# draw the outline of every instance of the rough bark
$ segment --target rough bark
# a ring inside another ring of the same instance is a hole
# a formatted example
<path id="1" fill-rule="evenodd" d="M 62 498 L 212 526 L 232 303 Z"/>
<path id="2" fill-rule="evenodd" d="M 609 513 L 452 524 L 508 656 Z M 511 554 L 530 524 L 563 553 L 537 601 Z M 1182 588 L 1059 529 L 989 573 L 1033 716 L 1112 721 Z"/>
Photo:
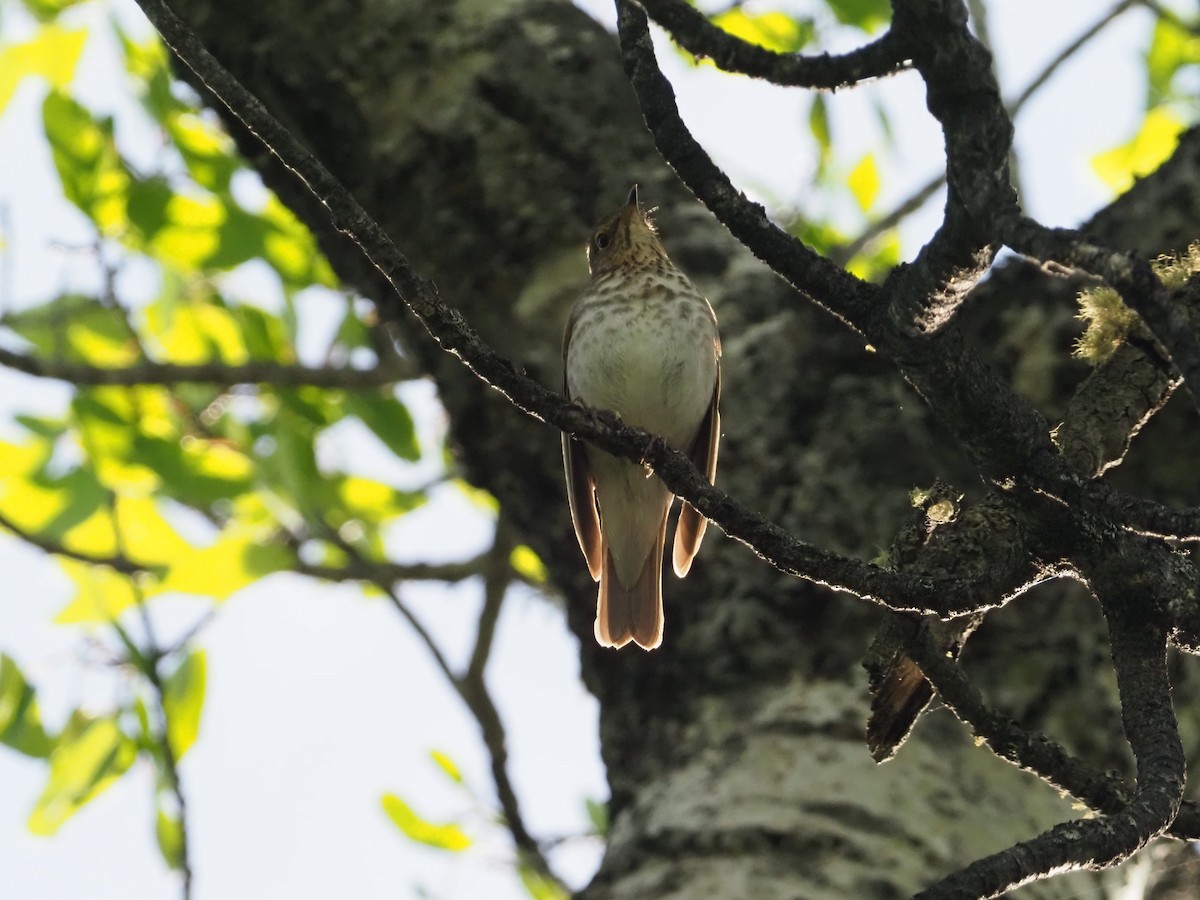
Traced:
<path id="1" fill-rule="evenodd" d="M 888 546 L 908 517 L 908 490 L 940 477 L 982 496 L 974 475 L 910 388 L 839 324 L 794 293 L 743 251 L 688 195 L 657 156 L 622 70 L 613 38 L 563 0 L 398 0 L 348 5 L 342 0 L 182 0 L 176 6 L 220 59 L 322 158 L 486 339 L 549 386 L 558 385 L 561 322 L 587 275 L 581 247 L 591 226 L 635 179 L 655 204 L 668 251 L 706 293 L 719 315 L 725 350 L 724 425 L 720 480 L 726 489 L 813 543 L 869 558 Z M 524 417 L 434 346 L 415 325 L 399 336 L 402 347 L 436 380 L 466 477 L 495 494 L 522 535 L 542 556 L 565 596 L 567 619 L 580 641 L 584 678 L 601 703 L 601 740 L 612 791 L 612 835 L 589 898 L 680 897 L 895 897 L 909 895 L 940 876 L 1073 815 L 1068 801 L 974 745 L 947 715 L 931 715 L 893 763 L 876 768 L 863 743 L 866 677 L 858 665 L 879 617 L 864 605 L 780 574 L 714 533 L 687 581 L 666 583 L 667 640 L 655 654 L 602 652 L 593 642 L 594 590 L 569 528 L 555 432 Z M 1038 590 L 985 621 L 966 655 L 997 703 L 1104 767 L 1125 763 L 1101 616 L 1081 592 Z M 1045 278 L 1024 271 L 993 283 L 970 310 L 972 328 L 1005 372 L 1051 415 L 1059 414 L 1081 367 L 1065 361 L 1074 309 Z M 1194 133 L 1162 198 L 1148 181 L 1091 225 L 1097 233 L 1149 255 L 1200 231 Z M 338 272 L 369 295 L 380 288 L 355 247 L 328 227 L 321 207 L 246 134 L 238 139 L 270 185 L 314 227 Z M 1190 428 L 1164 415 L 1154 457 L 1133 454 L 1122 475 L 1178 497 L 1183 473 L 1164 473 L 1159 461 Z M 1025 888 L 1028 897 L 1072 896 L 1080 884 L 1060 880 Z"/>

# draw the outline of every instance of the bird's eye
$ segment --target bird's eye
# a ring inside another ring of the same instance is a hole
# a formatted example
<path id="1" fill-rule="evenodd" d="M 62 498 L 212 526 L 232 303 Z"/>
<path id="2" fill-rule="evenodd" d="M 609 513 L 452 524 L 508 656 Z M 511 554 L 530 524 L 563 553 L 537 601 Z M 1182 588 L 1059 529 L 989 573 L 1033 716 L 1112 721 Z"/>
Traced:
<path id="1" fill-rule="evenodd" d="M 594 241 L 597 249 L 603 251 L 609 247 L 611 240 L 609 234 L 606 232 L 600 232 L 595 237 Z"/>

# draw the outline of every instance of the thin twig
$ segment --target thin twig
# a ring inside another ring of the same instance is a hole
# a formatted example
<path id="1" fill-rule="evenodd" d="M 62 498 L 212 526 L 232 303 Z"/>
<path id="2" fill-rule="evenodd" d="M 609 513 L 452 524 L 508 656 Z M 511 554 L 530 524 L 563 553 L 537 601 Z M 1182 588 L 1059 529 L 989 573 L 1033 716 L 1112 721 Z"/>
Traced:
<path id="1" fill-rule="evenodd" d="M 261 384 L 288 387 L 308 386 L 351 389 L 381 386 L 414 377 L 415 371 L 392 362 L 367 369 L 344 367 L 314 367 L 299 365 L 287 365 L 265 360 L 232 365 L 219 362 L 192 364 L 167 364 L 145 360 L 120 368 L 108 368 L 60 360 L 48 360 L 0 348 L 0 365 L 34 376 L 63 381 L 79 386 L 126 386 L 155 385 L 170 386 L 187 383 L 202 383 L 224 386 Z"/>
<path id="2" fill-rule="evenodd" d="M 851 242 L 834 250 L 829 256 L 840 264 L 844 264 L 859 254 L 875 240 L 922 207 L 946 183 L 945 173 L 940 173 L 921 185 L 891 211 L 869 225 Z M 1134 4 L 1146 0 L 1121 0 L 1049 60 L 1018 95 L 1006 104 L 1009 115 L 1015 119 L 1027 103 L 1049 80 L 1055 72 L 1081 50 L 1100 32 Z"/>
<path id="3" fill-rule="evenodd" d="M 6 515 L 0 512 L 0 526 L 12 533 L 23 541 L 50 554 L 60 556 L 93 565 L 106 566 L 121 574 L 131 576 L 152 571 L 152 567 L 136 562 L 122 553 L 106 554 L 95 554 L 69 548 L 56 539 L 44 534 L 35 533 L 19 525 Z"/>

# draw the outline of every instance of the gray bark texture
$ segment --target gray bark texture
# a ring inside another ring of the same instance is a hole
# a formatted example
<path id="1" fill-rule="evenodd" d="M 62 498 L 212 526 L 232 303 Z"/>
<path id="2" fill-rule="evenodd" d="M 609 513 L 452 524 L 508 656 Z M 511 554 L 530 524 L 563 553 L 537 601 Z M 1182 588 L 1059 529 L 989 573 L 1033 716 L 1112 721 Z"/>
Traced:
<path id="1" fill-rule="evenodd" d="M 583 248 L 593 222 L 616 205 L 634 179 L 654 206 L 670 255 L 706 293 L 717 313 L 724 342 L 724 427 L 719 484 L 808 542 L 870 560 L 914 520 L 908 491 L 943 478 L 974 502 L 986 494 L 979 478 L 912 389 L 854 335 L 752 259 L 684 189 L 653 148 L 611 36 L 564 0 L 262 0 L 181 0 L 175 6 L 218 58 L 324 161 L 485 340 L 547 386 L 559 386 L 562 321 L 587 277 Z M 570 529 L 556 431 L 523 415 L 435 345 L 414 321 L 398 340 L 436 381 L 464 475 L 496 496 L 519 534 L 543 557 L 564 597 L 587 685 L 600 701 L 602 752 L 612 788 L 611 833 L 602 867 L 581 895 L 593 900 L 647 898 L 887 898 L 907 896 L 963 865 L 1080 814 L 1057 791 L 994 756 L 943 710 L 927 715 L 893 761 L 877 767 L 863 744 L 868 692 L 861 660 L 882 617 L 874 607 L 782 574 L 714 529 L 687 580 L 667 579 L 665 645 L 653 653 L 603 651 L 592 640 L 595 592 Z M 1096 765 L 1129 773 L 1103 619 L 1087 593 L 1057 584 L 1035 590 L 988 617 L 965 650 L 964 663 L 992 703 Z M 1054 422 L 1085 370 L 1069 358 L 1075 308 L 1069 290 L 1032 266 L 1012 266 L 980 290 L 966 312 L 970 332 L 991 361 Z M 1146 255 L 1178 247 L 1200 232 L 1200 139 L 1190 133 L 1167 175 L 1146 180 L 1091 223 L 1096 236 Z M 1118 475 L 1124 487 L 1179 502 L 1197 504 L 1195 412 L 1180 403 L 1149 424 Z M 314 228 L 341 277 L 372 296 L 384 289 L 355 246 L 329 227 L 322 208 L 249 136 L 233 130 L 272 188 Z M 1186 749 L 1196 747 L 1195 674 L 1179 661 L 1172 670 Z M 1065 897 L 1102 888 L 1114 878 L 1086 873 L 1027 886 L 1020 897 Z"/>

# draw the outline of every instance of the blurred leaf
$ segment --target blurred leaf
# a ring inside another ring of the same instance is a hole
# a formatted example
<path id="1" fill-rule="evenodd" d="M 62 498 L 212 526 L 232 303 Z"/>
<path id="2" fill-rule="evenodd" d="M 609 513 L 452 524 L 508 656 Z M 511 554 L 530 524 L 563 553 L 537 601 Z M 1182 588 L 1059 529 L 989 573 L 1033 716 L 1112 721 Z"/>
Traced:
<path id="1" fill-rule="evenodd" d="M 401 491 L 388 484 L 359 476 L 345 476 L 335 479 L 337 496 L 350 518 L 368 519 L 374 522 L 381 522 L 410 511 L 424 504 L 426 498 L 422 492 Z"/>
<path id="2" fill-rule="evenodd" d="M 520 577 L 534 584 L 544 584 L 548 579 L 548 573 L 544 564 L 531 548 L 525 545 L 517 545 L 510 554 L 510 564 Z"/>
<path id="3" fill-rule="evenodd" d="M 154 341 L 161 350 L 165 361 L 177 364 L 196 364 L 219 362 L 231 365 L 243 364 L 250 359 L 237 316 L 222 305 L 197 299 L 178 300 L 165 294 L 145 309 L 145 321 Z"/>
<path id="4" fill-rule="evenodd" d="M 230 526 L 212 545 L 201 548 L 193 548 L 171 560 L 165 576 L 148 594 L 156 595 L 173 592 L 206 597 L 223 602 L 240 590 L 268 574 L 289 568 L 293 562 L 291 554 L 282 546 L 263 542 L 258 534 L 235 524 Z"/>
<path id="5" fill-rule="evenodd" d="M 194 112 L 186 110 L 174 110 L 166 115 L 164 123 L 168 134 L 181 155 L 193 180 L 200 186 L 218 194 L 228 194 L 234 173 L 241 167 L 232 140 L 220 127 Z"/>
<path id="6" fill-rule="evenodd" d="M 586 797 L 585 802 L 587 815 L 590 822 L 595 833 L 602 836 L 607 835 L 609 828 L 608 806 L 604 804 Z"/>
<path id="7" fill-rule="evenodd" d="M 204 650 L 196 650 L 189 654 L 170 676 L 163 683 L 163 705 L 167 723 L 167 733 L 170 746 L 176 760 L 181 759 L 194 743 L 198 735 L 206 690 L 206 655 Z"/>
<path id="8" fill-rule="evenodd" d="M 63 11 L 86 0 L 22 0 L 24 6 L 41 22 L 52 21 Z"/>
<path id="9" fill-rule="evenodd" d="M 815 94 L 810 105 L 809 116 L 809 128 L 817 142 L 818 148 L 818 176 L 823 173 L 828 164 L 832 151 L 832 141 L 827 104 L 822 94 Z"/>
<path id="10" fill-rule="evenodd" d="M 461 771 L 455 763 L 444 752 L 437 750 L 431 750 L 430 755 L 435 763 L 451 780 L 457 784 L 462 785 L 464 781 Z"/>
<path id="11" fill-rule="evenodd" d="M 158 438 L 139 433 L 135 436 L 131 450 L 133 457 L 155 472 L 162 479 L 161 492 L 183 503 L 199 509 L 207 509 L 216 501 L 232 498 L 252 488 L 255 472 L 253 462 L 238 449 L 225 442 L 189 436 L 182 438 Z"/>
<path id="12" fill-rule="evenodd" d="M 840 23 L 856 27 L 870 34 L 890 21 L 890 0 L 825 0 Z"/>
<path id="13" fill-rule="evenodd" d="M 163 223 L 149 238 L 147 250 L 152 256 L 182 272 L 209 269 L 227 269 L 254 256 L 248 246 L 243 253 L 242 246 L 239 236 L 225 234 L 232 212 L 220 199 L 210 195 L 172 193 L 167 199 L 162 211 Z"/>
<path id="14" fill-rule="evenodd" d="M 100 793 L 129 768 L 137 755 L 136 746 L 120 729 L 113 718 L 89 719 L 76 712 L 51 754 L 49 779 L 28 820 L 28 829 L 36 835 L 53 835 L 77 810 Z"/>
<path id="15" fill-rule="evenodd" d="M 1167 107 L 1158 107 L 1148 112 L 1137 135 L 1125 144 L 1099 154 L 1092 159 L 1092 166 L 1097 175 L 1117 194 L 1129 189 L 1136 178 L 1144 176 L 1153 171 L 1169 157 L 1178 144 L 1178 138 L 1186 126 Z"/>
<path id="16" fill-rule="evenodd" d="M 518 874 L 522 884 L 526 891 L 533 900 L 566 900 L 570 896 L 556 884 L 523 860 L 518 863 Z"/>
<path id="17" fill-rule="evenodd" d="M 1147 69 L 1148 85 L 1147 110 L 1152 109 L 1174 98 L 1173 82 L 1180 69 L 1200 63 L 1200 36 L 1180 29 L 1165 18 L 1159 18 L 1156 23 L 1150 48 L 1147 54 Z"/>
<path id="18" fill-rule="evenodd" d="M 50 25 L 39 29 L 32 39 L 0 48 L 0 114 L 4 111 L 22 81 L 28 76 L 39 76 L 46 79 L 53 88 L 63 88 L 71 81 L 87 37 L 87 31 L 83 29 L 67 30 Z"/>
<path id="19" fill-rule="evenodd" d="M 60 564 L 76 588 L 73 598 L 53 620 L 59 624 L 69 624 L 112 621 L 137 604 L 139 597 L 129 579 L 107 567 L 87 564 L 68 558 L 60 558 Z"/>
<path id="20" fill-rule="evenodd" d="M 137 359 L 137 348 L 121 310 L 100 304 L 96 299 L 68 292 L 36 306 L 5 314 L 3 323 L 31 344 L 40 355 L 50 358 L 115 366 L 128 365 Z"/>
<path id="21" fill-rule="evenodd" d="M 57 90 L 51 90 L 43 102 L 43 119 L 45 131 L 66 198 L 89 217 L 103 236 L 116 237 L 123 233 L 127 224 L 126 206 L 131 176 L 116 150 L 111 119 L 96 120 L 81 104 Z"/>
<path id="22" fill-rule="evenodd" d="M 229 311 L 239 323 L 243 340 L 251 359 L 268 360 L 288 364 L 296 362 L 294 349 L 288 340 L 288 329 L 280 317 L 252 306 L 244 305 L 229 307 Z"/>
<path id="23" fill-rule="evenodd" d="M 843 246 L 846 242 L 846 236 L 837 229 L 828 224 L 807 219 L 800 219 L 790 225 L 788 230 L 805 244 L 822 254 L 827 254 L 830 250 Z"/>
<path id="24" fill-rule="evenodd" d="M 113 27 L 119 37 L 124 55 L 126 70 L 130 74 L 134 89 L 138 92 L 146 109 L 157 122 L 167 122 L 171 114 L 177 112 L 182 105 L 176 98 L 171 88 L 172 76 L 165 47 L 156 33 L 143 42 L 136 41 L 124 32 L 116 22 Z"/>
<path id="25" fill-rule="evenodd" d="M 869 211 L 877 198 L 880 187 L 880 178 L 873 154 L 868 153 L 858 162 L 848 175 L 847 182 L 849 189 L 861 208 L 865 212 Z"/>
<path id="26" fill-rule="evenodd" d="M 158 846 L 165 862 L 173 870 L 180 870 L 183 865 L 183 840 L 182 825 L 178 816 L 168 813 L 160 806 L 157 811 L 155 832 Z"/>
<path id="27" fill-rule="evenodd" d="M 348 391 L 345 397 L 345 408 L 347 413 L 357 416 L 396 456 L 408 461 L 417 461 L 420 457 L 420 450 L 416 437 L 414 422 L 406 406 L 388 388 L 388 392 Z"/>
<path id="28" fill-rule="evenodd" d="M 381 802 L 385 812 L 393 822 L 409 839 L 429 846 L 454 852 L 459 852 L 468 848 L 472 843 L 470 838 L 456 824 L 435 824 L 423 819 L 395 794 L 389 793 L 383 796 Z"/>
<path id="29" fill-rule="evenodd" d="M 0 742 L 28 756 L 46 759 L 54 748 L 54 742 L 47 734 L 41 723 L 40 715 L 34 689 L 27 681 L 14 660 L 6 654 L 0 654 Z"/>
<path id="30" fill-rule="evenodd" d="M 870 281 L 878 281 L 892 270 L 900 261 L 900 252 L 901 248 L 899 236 L 896 229 L 892 229 L 873 241 L 865 252 L 858 254 L 847 266 L 848 271 L 860 278 Z"/>
<path id="31" fill-rule="evenodd" d="M 781 12 L 749 13 L 738 7 L 711 17 L 713 24 L 734 36 L 779 53 L 792 53 L 800 51 L 815 35 L 812 21 L 797 18 Z"/>

